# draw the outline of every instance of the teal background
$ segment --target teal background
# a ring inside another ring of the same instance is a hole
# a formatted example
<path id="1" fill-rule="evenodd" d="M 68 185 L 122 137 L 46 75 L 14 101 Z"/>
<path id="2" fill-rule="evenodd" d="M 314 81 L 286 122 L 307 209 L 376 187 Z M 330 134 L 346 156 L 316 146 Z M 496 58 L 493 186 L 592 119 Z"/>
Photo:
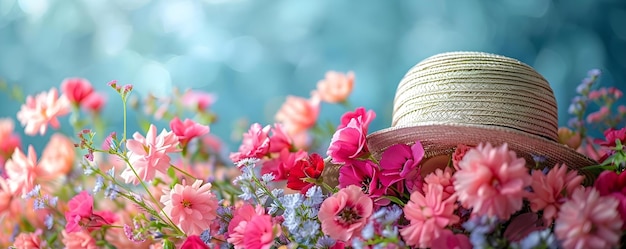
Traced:
<path id="1" fill-rule="evenodd" d="M 112 80 L 135 85 L 135 95 L 144 96 L 150 91 L 158 96 L 168 96 L 173 86 L 217 93 L 218 100 L 212 109 L 219 114 L 219 121 L 210 128 L 234 149 L 239 143 L 231 139 L 232 128 L 241 118 L 264 124 L 272 123 L 274 114 L 288 94 L 306 97 L 327 70 L 354 71 L 356 75 L 355 89 L 350 99 L 350 104 L 375 110 L 379 114 L 369 130 L 374 131 L 389 126 L 392 103 L 396 85 L 410 67 L 425 58 L 440 52 L 463 50 L 492 52 L 516 58 L 534 67 L 548 79 L 555 91 L 559 106 L 560 124 L 565 125 L 569 117 L 567 110 L 576 88 L 589 69 L 598 68 L 603 71 L 602 85 L 626 88 L 626 0 L 578 0 L 424 1 L 420 0 L 358 1 L 324 0 L 320 1 L 184 0 L 0 0 L 0 78 L 12 84 L 19 84 L 26 93 L 32 94 L 57 86 L 65 77 L 83 77 L 89 79 L 99 90 L 109 94 L 106 115 L 112 124 L 110 130 L 121 129 L 120 101 L 106 83 Z M 15 117 L 20 104 L 3 97 L 1 101 L 0 117 Z M 344 108 L 323 104 L 321 119 L 337 122 Z M 23 137 L 24 144 L 34 144 L 37 149 L 44 147 L 41 137 Z M 133 123 L 129 130 L 138 129 Z"/>

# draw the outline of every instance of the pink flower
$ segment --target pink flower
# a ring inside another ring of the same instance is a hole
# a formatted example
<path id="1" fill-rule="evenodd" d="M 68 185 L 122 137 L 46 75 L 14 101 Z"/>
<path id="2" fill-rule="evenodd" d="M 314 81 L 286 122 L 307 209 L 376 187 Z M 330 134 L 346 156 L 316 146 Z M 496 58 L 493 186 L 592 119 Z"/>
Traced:
<path id="1" fill-rule="evenodd" d="M 349 72 L 346 74 L 339 73 L 334 71 L 330 71 L 326 73 L 325 78 L 317 83 L 317 88 L 314 94 L 318 94 L 320 96 L 321 100 L 330 103 L 337 103 L 346 101 L 346 100 L 353 90 L 354 80 L 355 77 L 353 72 Z"/>
<path id="2" fill-rule="evenodd" d="M 93 88 L 91 84 L 87 79 L 79 78 L 70 78 L 62 80 L 64 81 L 61 84 L 61 92 L 67 97 L 69 101 L 76 105 L 80 105 L 84 99 L 85 99 L 93 93 Z"/>
<path id="3" fill-rule="evenodd" d="M 380 173 L 377 165 L 368 160 L 361 161 L 360 159 L 352 163 L 344 165 L 340 168 L 338 180 L 340 188 L 344 188 L 350 185 L 356 185 L 366 190 L 370 197 L 374 201 L 376 206 L 385 206 L 389 204 L 390 200 L 386 198 L 380 198 L 384 195 L 386 195 L 386 188 L 380 182 L 379 177 Z"/>
<path id="4" fill-rule="evenodd" d="M 601 121 L 606 118 L 609 114 L 610 112 L 607 106 L 602 106 L 598 111 L 590 113 L 586 118 L 586 121 L 589 123 L 597 123 Z"/>
<path id="5" fill-rule="evenodd" d="M 129 158 L 130 165 L 134 168 L 140 178 L 138 180 L 129 165 L 121 174 L 121 177 L 124 178 L 126 183 L 138 184 L 140 179 L 144 181 L 149 181 L 155 178 L 157 171 L 165 175 L 170 165 L 170 157 L 166 154 L 180 151 L 177 147 L 179 143 L 176 135 L 172 132 L 168 132 L 164 129 L 157 137 L 157 128 L 151 124 L 146 137 L 137 132 L 133 134 L 133 139 L 127 140 L 126 145 L 128 150 L 127 154 Z"/>
<path id="6" fill-rule="evenodd" d="M 432 248 L 460 249 L 471 249 L 472 247 L 469 239 L 466 235 L 462 234 L 455 234 L 451 231 L 445 228 L 439 235 L 439 236 L 433 239 L 432 244 Z"/>
<path id="7" fill-rule="evenodd" d="M 381 183 L 385 186 L 390 186 L 406 179 L 414 179 L 418 178 L 421 183 L 420 168 L 418 167 L 425 154 L 425 152 L 420 142 L 416 140 L 415 144 L 410 146 L 405 144 L 396 144 L 385 150 L 381 156 L 380 165 L 381 170 L 380 179 Z"/>
<path id="8" fill-rule="evenodd" d="M 179 141 L 184 148 L 190 140 L 196 137 L 202 136 L 206 134 L 210 131 L 210 128 L 207 126 L 199 124 L 192 120 L 188 119 L 181 121 L 178 117 L 174 117 L 170 123 L 170 127 L 173 133 L 177 136 Z"/>
<path id="9" fill-rule="evenodd" d="M 293 143 L 291 138 L 285 130 L 283 125 L 277 122 L 271 130 L 272 134 L 270 138 L 270 143 L 269 152 L 279 152 L 283 150 L 284 149 L 290 149 L 293 147 Z"/>
<path id="10" fill-rule="evenodd" d="M 28 157 L 18 148 L 16 148 L 10 160 L 5 165 L 5 169 L 7 176 L 7 182 L 12 193 L 19 195 L 24 195 L 33 189 L 36 178 L 38 174 L 37 161 L 37 155 L 31 144 L 28 149 Z"/>
<path id="11" fill-rule="evenodd" d="M 473 213 L 479 215 L 496 216 L 501 219 L 507 220 L 510 215 L 518 210 L 522 207 L 526 187 L 529 186 L 532 180 L 525 165 L 525 159 L 517 157 L 515 151 L 509 151 L 507 144 L 497 147 L 492 147 L 490 143 L 485 145 L 481 144 L 477 148 L 469 150 L 464 157 L 459 163 L 460 170 L 455 173 L 453 177 L 455 189 L 458 195 L 458 199 L 465 208 L 473 208 Z"/>
<path id="12" fill-rule="evenodd" d="M 205 111 L 218 99 L 214 94 L 198 91 L 189 90 L 183 95 L 182 100 L 183 105 L 188 106 L 186 107 L 194 108 L 200 111 Z"/>
<path id="13" fill-rule="evenodd" d="M 0 215 L 6 211 L 8 211 L 10 207 L 13 196 L 9 187 L 9 186 L 4 178 L 0 176 Z"/>
<path id="14" fill-rule="evenodd" d="M 626 113 L 626 106 L 624 105 L 619 105 L 617 109 L 618 109 L 618 111 L 621 115 L 625 115 Z"/>
<path id="15" fill-rule="evenodd" d="M 619 175 L 613 171 L 605 170 L 599 175 L 594 184 L 595 189 L 599 192 L 601 196 L 611 196 L 618 200 L 619 204 L 617 209 L 621 217 L 624 222 L 622 229 L 626 229 L 626 173 L 620 173 Z"/>
<path id="16" fill-rule="evenodd" d="M 21 143 L 19 135 L 14 133 L 14 123 L 12 119 L 8 118 L 2 118 L 0 121 L 0 141 L 2 141 L 0 144 L 0 158 L 6 159 L 12 155 L 15 149 L 21 147 Z"/>
<path id="17" fill-rule="evenodd" d="M 372 213 L 373 207 L 373 203 L 371 199 L 361 191 L 359 186 L 352 185 L 341 189 L 332 196 L 325 199 L 321 205 L 318 215 L 322 228 L 323 233 L 336 240 L 347 242 L 351 241 L 355 236 L 359 236 L 362 229 L 363 229 Z"/>
<path id="18" fill-rule="evenodd" d="M 404 214 L 411 224 L 400 230 L 400 233 L 408 245 L 419 247 L 431 247 L 434 239 L 440 236 L 446 226 L 459 222 L 459 217 L 454 214 L 456 198 L 449 198 L 444 200 L 444 194 L 442 185 L 432 184 L 428 186 L 425 195 L 416 190 L 411 195 L 410 200 L 404 208 Z"/>
<path id="19" fill-rule="evenodd" d="M 21 233 L 16 237 L 14 242 L 13 247 L 21 249 L 37 249 L 42 248 L 42 247 L 45 243 L 46 242 L 42 243 L 39 233 L 35 232 L 36 233 Z"/>
<path id="20" fill-rule="evenodd" d="M 98 249 L 95 239 L 90 235 L 90 233 L 84 230 L 75 232 L 66 232 L 64 229 L 62 232 L 62 242 L 65 246 L 66 249 Z"/>
<path id="21" fill-rule="evenodd" d="M 233 217 L 230 222 L 228 226 L 228 237 L 227 242 L 233 244 L 235 249 L 241 249 L 245 248 L 245 233 L 247 224 L 251 221 L 254 216 L 259 216 L 265 214 L 263 207 L 259 206 L 256 208 L 249 204 L 245 204 L 233 212 Z"/>
<path id="22" fill-rule="evenodd" d="M 620 240 L 621 233 L 622 221 L 617 210 L 618 202 L 615 198 L 609 196 L 601 197 L 598 191 L 592 188 L 583 189 L 579 188 L 573 192 L 570 199 L 562 205 L 555 223 L 554 232 L 564 249 L 577 248 L 617 248 Z"/>
<path id="23" fill-rule="evenodd" d="M 101 111 L 104 106 L 106 102 L 106 97 L 100 93 L 96 92 L 94 92 L 88 96 L 84 99 L 82 100 L 81 105 L 82 108 L 95 113 L 99 113 Z"/>
<path id="24" fill-rule="evenodd" d="M 275 116 L 275 120 L 282 123 L 289 134 L 293 135 L 304 131 L 314 126 L 318 118 L 320 106 L 320 99 L 316 95 L 309 99 L 293 96 L 288 96 L 285 102 Z"/>
<path id="25" fill-rule="evenodd" d="M 270 142 L 269 134 L 271 127 L 268 125 L 264 127 L 257 123 L 253 123 L 247 133 L 243 134 L 242 144 L 240 146 L 238 152 L 232 153 L 230 154 L 230 158 L 233 162 L 237 162 L 243 159 L 250 158 L 262 158 L 269 152 Z"/>
<path id="26" fill-rule="evenodd" d="M 364 130 L 364 133 L 368 133 L 368 129 L 369 125 L 373 120 L 376 116 L 375 112 L 371 110 L 366 111 L 364 107 L 358 107 L 352 112 L 347 112 L 342 115 L 342 116 L 340 120 L 342 122 L 338 125 L 337 130 L 341 129 L 345 127 L 349 124 L 352 119 L 356 119 L 360 123 Z"/>
<path id="27" fill-rule="evenodd" d="M 452 156 L 452 162 L 455 169 L 455 170 L 459 170 L 458 162 L 460 162 L 468 151 L 473 147 L 468 146 L 463 144 L 460 144 L 456 147 L 455 151 Z"/>
<path id="28" fill-rule="evenodd" d="M 447 200 L 450 197 L 455 193 L 453 182 L 452 174 L 452 168 L 447 167 L 443 170 L 437 169 L 432 173 L 427 175 L 424 179 L 424 183 L 427 183 L 422 187 L 425 194 L 430 185 L 438 185 L 442 186 L 443 190 L 443 200 Z"/>
<path id="29" fill-rule="evenodd" d="M 163 209 L 171 218 L 174 223 L 183 231 L 189 235 L 198 235 L 210 227 L 211 223 L 216 217 L 217 205 L 218 205 L 216 197 L 211 191 L 211 183 L 206 183 L 203 185 L 201 180 L 196 180 L 191 186 L 187 185 L 176 184 L 171 190 L 166 189 L 160 200 L 165 206 Z"/>
<path id="30" fill-rule="evenodd" d="M 75 156 L 75 150 L 74 143 L 67 137 L 59 133 L 55 133 L 51 137 L 43 151 L 40 162 L 39 167 L 41 171 L 41 176 L 47 179 L 53 179 L 60 176 L 65 175 L 72 169 Z"/>
<path id="31" fill-rule="evenodd" d="M 289 152 L 288 148 L 284 148 L 278 155 L 277 157 L 267 161 L 263 162 L 261 170 L 261 175 L 265 174 L 270 173 L 274 175 L 275 181 L 287 180 L 289 173 L 294 167 L 298 161 L 304 159 L 308 156 L 307 152 L 302 150 L 295 152 Z"/>
<path id="32" fill-rule="evenodd" d="M 543 230 L 547 228 L 546 224 L 550 224 L 552 223 L 545 223 L 540 219 L 536 213 L 524 213 L 516 216 L 512 218 L 503 235 L 507 239 L 510 241 L 519 241 L 527 237 L 531 233 L 535 231 Z"/>
<path id="33" fill-rule="evenodd" d="M 34 97 L 32 96 L 27 96 L 25 104 L 21 106 L 21 110 L 17 113 L 17 117 L 20 122 L 25 128 L 25 133 L 28 135 L 34 135 L 38 133 L 41 135 L 45 134 L 49 123 L 53 128 L 58 129 L 60 124 L 57 118 L 58 117 L 68 114 L 70 111 L 70 104 L 66 96 L 58 96 L 58 92 L 56 88 L 52 88 L 49 92 L 41 92 Z"/>
<path id="34" fill-rule="evenodd" d="M 180 249 L 210 249 L 209 246 L 204 243 L 198 235 L 190 235 L 192 236 L 188 236 L 181 246 Z"/>
<path id="35" fill-rule="evenodd" d="M 595 143 L 604 147 L 615 147 L 616 145 L 616 140 L 620 140 L 620 141 L 623 145 L 626 141 L 626 127 L 625 127 L 618 130 L 611 128 L 608 129 L 604 132 L 605 140 L 598 139 L 594 140 Z"/>
<path id="36" fill-rule="evenodd" d="M 336 164 L 342 164 L 351 162 L 368 151 L 366 141 L 367 134 L 364 130 L 361 123 L 356 119 L 352 119 L 347 126 L 336 131 L 332 137 L 330 145 L 326 153 L 332 158 L 332 162 Z"/>
<path id="37" fill-rule="evenodd" d="M 531 186 L 533 191 L 527 194 L 531 209 L 534 213 L 543 210 L 543 218 L 548 222 L 552 222 L 554 218 L 556 218 L 561 205 L 571 194 L 575 189 L 580 187 L 584 177 L 577 175 L 577 172 L 573 171 L 568 171 L 566 165 L 556 165 L 546 174 L 538 170 L 533 170 Z"/>
<path id="38" fill-rule="evenodd" d="M 93 198 L 87 191 L 83 191 L 68 201 L 68 209 L 65 213 L 66 222 L 65 231 L 69 233 L 73 233 L 78 232 L 85 228 L 90 232 L 99 228 L 103 225 L 113 223 L 116 219 L 114 214 L 109 212 L 98 212 L 94 213 L 93 208 Z"/>
<path id="39" fill-rule="evenodd" d="M 269 249 L 273 244 L 274 239 L 281 235 L 281 227 L 277 224 L 273 224 L 272 220 L 270 215 L 258 215 L 252 217 L 250 221 L 247 223 L 246 228 L 244 234 L 244 244 L 245 248 L 256 249 Z"/>

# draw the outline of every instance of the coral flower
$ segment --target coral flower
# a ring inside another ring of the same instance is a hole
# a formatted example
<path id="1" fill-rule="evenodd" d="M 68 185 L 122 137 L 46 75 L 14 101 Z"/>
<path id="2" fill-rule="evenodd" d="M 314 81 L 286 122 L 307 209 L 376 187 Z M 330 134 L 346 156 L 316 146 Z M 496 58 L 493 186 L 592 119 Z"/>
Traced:
<path id="1" fill-rule="evenodd" d="M 13 247 L 21 249 L 37 249 L 42 248 L 43 244 L 38 233 L 20 233 L 15 239 L 13 246 Z"/>
<path id="2" fill-rule="evenodd" d="M 49 123 L 55 130 L 61 126 L 57 118 L 58 117 L 68 114 L 71 108 L 70 103 L 65 95 L 59 96 L 56 88 L 52 88 L 49 92 L 43 92 L 36 95 L 35 97 L 31 96 L 27 96 L 25 104 L 21 106 L 21 110 L 17 113 L 17 117 L 20 122 L 25 128 L 25 133 L 28 135 L 34 135 L 38 133 L 42 136 L 46 131 Z"/>
<path id="3" fill-rule="evenodd" d="M 211 223 L 216 217 L 217 205 L 218 205 L 216 197 L 211 191 L 211 183 L 206 183 L 203 185 L 201 180 L 197 180 L 191 185 L 185 185 L 177 184 L 170 190 L 163 190 L 164 194 L 160 200 L 165 206 L 163 209 L 171 218 L 174 223 L 183 231 L 189 235 L 198 235 L 210 227 Z"/>
<path id="4" fill-rule="evenodd" d="M 347 242 L 351 241 L 354 237 L 360 235 L 361 231 L 365 226 L 373 210 L 373 202 L 367 195 L 363 193 L 360 187 L 355 185 L 350 185 L 324 200 L 319 210 L 318 217 L 321 223 L 323 233 L 336 240 Z"/>
<path id="5" fill-rule="evenodd" d="M 11 192 L 19 196 L 24 195 L 30 191 L 31 191 L 34 186 L 35 179 L 38 175 L 37 160 L 37 155 L 32 145 L 30 145 L 28 149 L 28 157 L 18 148 L 16 148 L 10 160 L 5 164 L 5 170 L 8 177 L 7 180 Z"/>
<path id="6" fill-rule="evenodd" d="M 532 192 L 528 193 L 528 199 L 530 202 L 530 207 L 533 212 L 537 212 L 543 209 L 543 217 L 547 222 L 551 222 L 557 215 L 560 207 L 576 188 L 580 187 L 584 177 L 577 175 L 577 172 L 567 170 L 567 166 L 563 165 L 556 165 L 546 174 L 538 170 L 534 170 L 532 173 L 532 181 L 531 186 L 533 190 Z"/>
<path id="7" fill-rule="evenodd" d="M 271 126 L 268 125 L 264 127 L 257 123 L 253 123 L 247 133 L 243 134 L 242 144 L 240 146 L 238 152 L 232 153 L 230 154 L 230 158 L 233 162 L 237 162 L 243 159 L 250 158 L 262 158 L 269 152 L 270 144 L 269 131 L 270 133 Z"/>
<path id="8" fill-rule="evenodd" d="M 95 239 L 90 235 L 90 233 L 84 230 L 76 232 L 66 232 L 64 229 L 62 232 L 62 242 L 65 246 L 66 249 L 98 249 Z"/>
<path id="9" fill-rule="evenodd" d="M 14 133 L 14 123 L 12 119 L 8 118 L 2 118 L 0 121 L 0 141 L 2 141 L 0 144 L 0 158 L 5 159 L 9 158 L 13 153 L 15 149 L 20 147 L 21 145 L 20 137 Z"/>
<path id="10" fill-rule="evenodd" d="M 247 223 L 246 228 L 244 234 L 244 242 L 245 248 L 254 249 L 269 249 L 273 244 L 274 239 L 279 236 L 280 236 L 281 232 L 280 226 L 277 224 L 273 224 L 272 219 L 270 215 L 258 215 L 260 216 L 255 216 Z"/>
<path id="11" fill-rule="evenodd" d="M 146 137 L 137 132 L 133 134 L 133 139 L 129 139 L 125 144 L 128 149 L 127 156 L 128 154 L 130 164 L 135 170 L 140 179 L 144 181 L 149 181 L 155 178 L 157 171 L 165 175 L 170 165 L 170 157 L 166 154 L 180 151 L 177 147 L 179 143 L 176 135 L 172 132 L 168 132 L 164 129 L 157 137 L 157 128 L 151 124 Z M 139 180 L 129 166 L 121 173 L 121 177 L 125 179 L 126 183 L 138 184 Z"/>
<path id="12" fill-rule="evenodd" d="M 473 208 L 472 213 L 479 215 L 496 216 L 501 219 L 507 220 L 510 215 L 518 210 L 522 207 L 526 187 L 529 186 L 532 180 L 525 165 L 525 159 L 517 157 L 515 151 L 509 151 L 507 144 L 497 147 L 493 147 L 489 144 L 485 145 L 481 144 L 476 148 L 469 150 L 464 157 L 459 163 L 460 170 L 454 174 L 453 179 L 456 192 L 461 203 L 465 208 Z"/>
<path id="13" fill-rule="evenodd" d="M 620 240 L 621 233 L 622 221 L 617 210 L 618 202 L 616 199 L 610 196 L 601 197 L 598 191 L 592 188 L 583 189 L 579 188 L 574 191 L 570 199 L 562 205 L 555 223 L 554 231 L 557 238 L 565 249 L 576 248 L 576 249 L 589 248 L 617 248 Z"/>
<path id="14" fill-rule="evenodd" d="M 73 166 L 75 155 L 75 150 L 74 143 L 70 139 L 63 135 L 58 133 L 54 133 L 48 142 L 42 154 L 39 166 L 42 172 L 41 176 L 47 179 L 51 179 L 69 173 Z"/>
<path id="15" fill-rule="evenodd" d="M 321 100 L 330 103 L 337 103 L 346 101 L 346 100 L 353 90 L 354 80 L 355 77 L 353 72 L 349 72 L 345 74 L 333 71 L 326 72 L 325 78 L 317 83 L 317 88 L 314 94 L 318 94 L 320 96 Z"/>
<path id="16" fill-rule="evenodd" d="M 207 126 L 199 124 L 192 120 L 188 119 L 181 121 L 178 117 L 174 117 L 170 123 L 170 127 L 173 133 L 178 137 L 179 141 L 182 145 L 182 146 L 186 146 L 188 142 L 192 139 L 196 137 L 202 136 L 206 134 L 210 131 L 210 128 Z"/>
<path id="17" fill-rule="evenodd" d="M 320 100 L 318 96 L 313 96 L 309 99 L 293 96 L 288 96 L 285 102 L 281 107 L 275 116 L 275 120 L 283 124 L 290 135 L 296 134 L 304 131 L 314 126 L 318 118 L 320 107 Z"/>
<path id="18" fill-rule="evenodd" d="M 440 236 L 446 226 L 459 222 L 459 217 L 454 214 L 456 197 L 444 199 L 445 193 L 442 186 L 437 184 L 430 184 L 424 194 L 416 191 L 411 194 L 410 200 L 404 208 L 405 217 L 410 221 L 410 225 L 400 230 L 400 232 L 407 244 L 421 248 L 426 247 L 431 247 L 434 239 Z"/>

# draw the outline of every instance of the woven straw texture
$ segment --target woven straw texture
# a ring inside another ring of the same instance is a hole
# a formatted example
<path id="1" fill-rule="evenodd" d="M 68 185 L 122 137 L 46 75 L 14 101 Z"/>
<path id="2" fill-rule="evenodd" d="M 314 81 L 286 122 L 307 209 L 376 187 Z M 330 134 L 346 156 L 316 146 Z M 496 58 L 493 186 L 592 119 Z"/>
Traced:
<path id="1" fill-rule="evenodd" d="M 506 143 L 529 163 L 533 162 L 532 155 L 544 156 L 547 160 L 546 165 L 551 167 L 558 163 L 563 163 L 585 175 L 587 183 L 593 180 L 593 175 L 579 168 L 598 163 L 557 142 L 558 121 L 556 100 L 548 82 L 530 66 L 511 58 L 480 52 L 452 52 L 432 56 L 414 66 L 403 78 L 397 88 L 392 117 L 392 127 L 368 135 L 368 147 L 375 156 L 379 156 L 387 147 L 399 143 L 413 143 L 419 140 L 424 146 L 428 157 L 452 153 L 458 144 L 475 146 L 482 142 L 489 142 L 495 145 Z"/>

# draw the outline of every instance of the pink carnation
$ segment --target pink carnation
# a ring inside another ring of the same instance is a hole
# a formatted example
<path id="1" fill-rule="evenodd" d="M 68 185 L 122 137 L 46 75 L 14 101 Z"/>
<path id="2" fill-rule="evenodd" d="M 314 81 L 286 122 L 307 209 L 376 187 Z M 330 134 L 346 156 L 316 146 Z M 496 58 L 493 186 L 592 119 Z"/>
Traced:
<path id="1" fill-rule="evenodd" d="M 65 213 L 66 222 L 65 231 L 72 233 L 82 231 L 84 227 L 85 229 L 90 232 L 99 228 L 104 225 L 110 224 L 116 221 L 116 215 L 110 211 L 93 212 L 93 197 L 86 192 L 88 191 L 83 191 L 68 201 L 68 209 Z"/>
<path id="2" fill-rule="evenodd" d="M 238 152 L 232 153 L 230 154 L 230 158 L 233 162 L 237 162 L 243 159 L 250 158 L 262 158 L 269 152 L 270 144 L 269 131 L 270 133 L 271 126 L 268 125 L 264 127 L 257 123 L 253 123 L 247 133 L 243 134 L 242 144 L 240 146 Z"/>
<path id="3" fill-rule="evenodd" d="M 525 165 L 525 159 L 517 157 L 515 152 L 508 150 L 507 144 L 497 147 L 493 147 L 489 144 L 484 145 L 482 144 L 476 148 L 469 150 L 464 157 L 459 163 L 460 170 L 456 172 L 453 178 L 455 189 L 458 195 L 458 199 L 465 208 L 472 208 L 473 213 L 479 215 L 496 216 L 501 219 L 507 220 L 510 215 L 519 210 L 522 206 L 525 193 L 525 188 L 530 185 L 532 179 Z"/>
<path id="4" fill-rule="evenodd" d="M 31 144 L 28 149 L 28 157 L 18 148 L 16 148 L 10 160 L 5 165 L 5 169 L 7 176 L 7 182 L 12 193 L 13 193 L 19 196 L 24 195 L 33 189 L 36 178 L 39 172 L 36 152 Z"/>
<path id="5" fill-rule="evenodd" d="M 444 229 L 437 238 L 433 239 L 432 244 L 432 248 L 461 249 L 471 249 L 472 247 L 469 239 L 466 235 L 462 234 L 455 234 L 451 231 L 447 229 Z"/>
<path id="6" fill-rule="evenodd" d="M 244 234 L 244 244 L 245 248 L 258 249 L 268 249 L 272 247 L 274 239 L 281 235 L 281 229 L 279 224 L 273 224 L 272 219 L 270 215 L 256 215 L 258 216 L 253 216 L 247 224 Z"/>
<path id="7" fill-rule="evenodd" d="M 66 232 L 64 229 L 62 232 L 62 242 L 65 246 L 65 249 L 98 249 L 96 241 L 90 234 L 90 233 L 84 230 L 75 232 Z"/>
<path id="8" fill-rule="evenodd" d="M 270 138 L 270 143 L 269 152 L 279 152 L 283 150 L 283 149 L 287 149 L 290 150 L 293 146 L 292 138 L 289 135 L 282 124 L 278 123 L 277 122 L 271 130 L 272 134 Z"/>
<path id="9" fill-rule="evenodd" d="M 385 186 L 391 186 L 397 183 L 402 183 L 405 179 L 414 182 L 410 187 L 411 191 L 415 185 L 421 190 L 421 183 L 422 181 L 420 169 L 418 166 L 424 157 L 425 153 L 424 149 L 418 140 L 416 143 L 410 146 L 405 144 L 399 144 L 393 145 L 385 150 L 381 156 L 380 165 L 381 170 L 380 177 L 381 183 Z"/>
<path id="10" fill-rule="evenodd" d="M 320 101 L 319 96 L 314 95 L 311 99 L 307 99 L 300 97 L 292 96 L 288 96 L 285 102 L 278 111 L 275 116 L 275 120 L 283 124 L 287 132 L 291 135 L 297 134 L 306 130 L 314 126 L 318 118 L 320 107 Z"/>
<path id="11" fill-rule="evenodd" d="M 618 174 L 613 171 L 605 170 L 599 175 L 594 184 L 594 186 L 600 194 L 602 196 L 611 196 L 618 200 L 619 203 L 618 208 L 621 217 L 624 222 L 622 229 L 626 229 L 626 173 L 622 172 Z"/>
<path id="12" fill-rule="evenodd" d="M 570 195 L 575 189 L 580 187 L 584 177 L 577 175 L 577 172 L 567 170 L 567 166 L 563 165 L 556 165 L 546 174 L 538 170 L 534 170 L 532 173 L 532 181 L 531 186 L 533 190 L 532 192 L 528 193 L 528 199 L 530 202 L 530 207 L 533 212 L 537 212 L 543 209 L 543 217 L 546 221 L 550 222 L 557 217 L 558 212 L 561 205 Z"/>
<path id="13" fill-rule="evenodd" d="M 241 249 L 245 248 L 245 234 L 247 225 L 251 221 L 253 217 L 263 215 L 265 214 L 263 207 L 259 206 L 256 208 L 249 204 L 245 204 L 233 212 L 233 217 L 230 222 L 228 226 L 228 237 L 227 241 L 233 245 L 235 249 Z"/>
<path id="14" fill-rule="evenodd" d="M 198 235 L 210 227 L 212 221 L 216 218 L 217 202 L 217 198 L 211 191 L 211 183 L 206 183 L 203 185 L 201 180 L 197 180 L 191 185 L 185 185 L 177 184 L 170 190 L 166 189 L 160 200 L 165 206 L 163 209 L 177 226 L 188 235 Z"/>
<path id="15" fill-rule="evenodd" d="M 37 249 L 42 248 L 45 244 L 45 242 L 42 243 L 40 236 L 40 232 L 36 232 L 34 233 L 21 233 L 16 237 L 13 245 L 15 248 L 24 249 Z"/>
<path id="16" fill-rule="evenodd" d="M 365 133 L 368 133 L 368 128 L 370 124 L 376 116 L 375 112 L 371 110 L 367 110 L 363 107 L 358 107 L 353 111 L 344 113 L 341 118 L 340 120 L 340 124 L 338 125 L 337 130 L 341 129 L 345 127 L 349 124 L 352 119 L 355 119 L 362 124 Z"/>
<path id="17" fill-rule="evenodd" d="M 447 167 L 443 170 L 439 169 L 439 168 L 435 170 L 435 172 L 428 174 L 424 179 L 423 191 L 425 194 L 430 185 L 438 185 L 442 186 L 443 190 L 443 200 L 446 200 L 455 193 L 453 182 L 452 174 L 452 168 Z"/>
<path id="18" fill-rule="evenodd" d="M 58 92 L 56 88 L 52 88 L 49 92 L 43 92 L 36 95 L 35 97 L 31 96 L 27 96 L 25 104 L 21 106 L 21 110 L 17 113 L 17 117 L 20 122 L 25 128 L 25 133 L 28 135 L 34 135 L 38 133 L 42 136 L 46 131 L 49 123 L 53 128 L 57 129 L 61 126 L 57 117 L 59 117 L 67 114 L 70 112 L 71 108 L 70 104 L 66 96 L 58 96 Z"/>
<path id="19" fill-rule="evenodd" d="M 570 199 L 562 205 L 555 223 L 554 232 L 564 249 L 577 248 L 617 248 L 619 244 L 621 233 L 622 221 L 617 210 L 618 202 L 615 198 L 609 196 L 601 197 L 598 191 L 592 188 L 583 189 L 579 188 L 573 192 Z"/>
<path id="20" fill-rule="evenodd" d="M 121 173 L 121 177 L 124 178 L 126 183 L 138 184 L 140 179 L 144 181 L 149 181 L 155 178 L 157 171 L 165 175 L 170 165 L 170 157 L 166 154 L 180 151 L 177 147 L 179 143 L 176 135 L 172 132 L 168 132 L 164 129 L 157 137 L 157 128 L 151 124 L 146 137 L 137 132 L 133 134 L 133 139 L 130 139 L 125 143 L 128 150 L 127 154 L 130 164 L 136 170 L 139 180 L 129 166 Z"/>
<path id="21" fill-rule="evenodd" d="M 418 191 L 412 192 L 410 200 L 404 208 L 405 217 L 410 221 L 410 225 L 400 230 L 402 236 L 408 245 L 419 247 L 431 247 L 433 240 L 441 235 L 446 226 L 459 222 L 459 217 L 454 214 L 456 198 L 452 198 L 444 199 L 444 195 L 443 186 L 436 184 L 430 184 L 424 194 Z"/>
<path id="22" fill-rule="evenodd" d="M 347 126 L 336 131 L 332 137 L 330 145 L 326 153 L 332 158 L 332 163 L 341 164 L 348 163 L 354 160 L 366 152 L 367 152 L 366 138 L 367 134 L 362 125 L 358 120 L 352 119 Z"/>
<path id="23" fill-rule="evenodd" d="M 318 215 L 322 228 L 323 233 L 336 240 L 347 242 L 351 241 L 355 237 L 360 235 L 361 231 L 366 224 L 373 211 L 373 201 L 365 194 L 364 194 L 359 186 L 352 185 L 341 189 L 332 196 L 325 199 L 321 205 Z"/>
<path id="24" fill-rule="evenodd" d="M 210 128 L 207 126 L 199 124 L 192 120 L 188 119 L 181 121 L 178 117 L 174 117 L 170 123 L 170 127 L 173 133 L 177 136 L 180 143 L 185 147 L 191 139 L 202 136 L 206 134 L 210 131 Z"/>

